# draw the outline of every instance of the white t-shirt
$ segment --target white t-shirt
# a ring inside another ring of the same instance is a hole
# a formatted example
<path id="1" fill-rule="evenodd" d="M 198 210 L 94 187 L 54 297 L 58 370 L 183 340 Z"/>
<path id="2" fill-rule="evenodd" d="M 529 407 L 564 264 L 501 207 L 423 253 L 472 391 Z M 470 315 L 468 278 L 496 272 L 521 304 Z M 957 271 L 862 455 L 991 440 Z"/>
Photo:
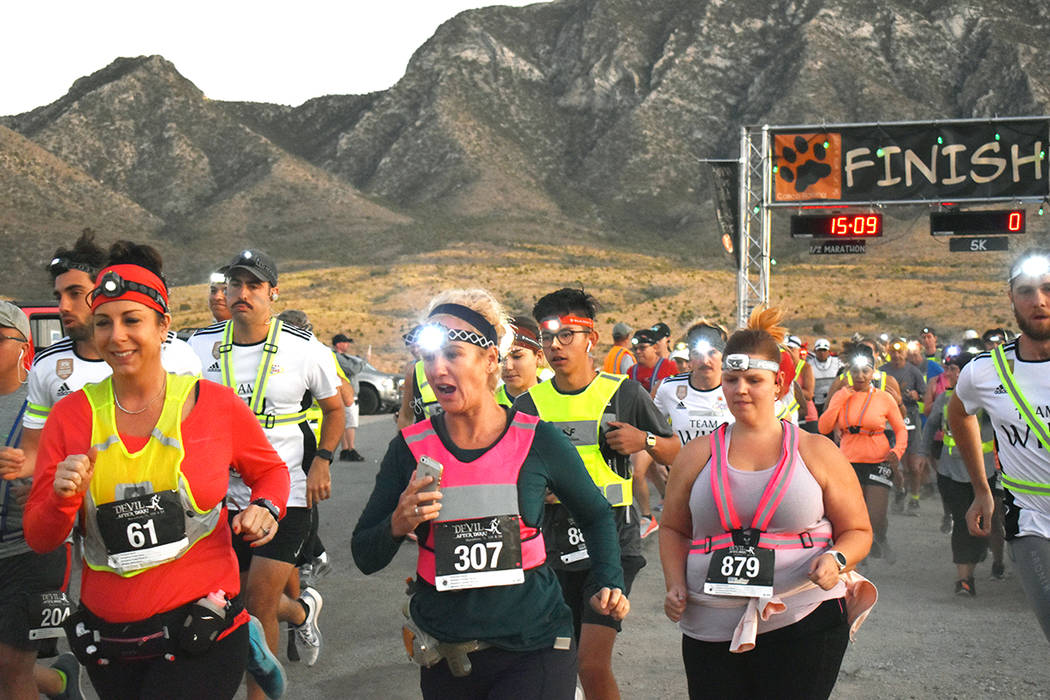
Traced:
<path id="1" fill-rule="evenodd" d="M 307 393 L 314 399 L 325 399 L 337 394 L 340 382 L 332 352 L 308 331 L 284 323 L 278 342 L 267 384 L 263 412 L 272 415 L 293 414 L 310 406 Z M 263 428 L 268 440 L 289 468 L 291 487 L 288 507 L 306 507 L 306 475 L 303 464 L 306 440 L 314 440 L 306 421 Z M 250 405 L 259 366 L 263 359 L 263 341 L 250 345 L 234 345 L 232 349 L 233 390 Z M 222 384 L 219 347 L 223 341 L 226 322 L 221 322 L 199 330 L 189 339 L 189 344 L 204 365 L 203 378 Z M 233 509 L 241 510 L 250 503 L 250 490 L 236 474 L 232 474 L 228 495 Z"/>
<path id="2" fill-rule="evenodd" d="M 1009 395 L 999 380 L 991 354 L 986 352 L 978 355 L 962 369 L 955 391 L 968 413 L 973 415 L 982 407 L 991 419 L 994 428 L 1000 464 L 1004 474 L 1014 479 L 1040 483 L 1050 483 L 1050 453 L 1041 444 L 1019 413 Z M 1050 360 L 1029 362 L 1016 358 L 1016 340 L 1003 345 L 1007 359 L 1011 364 L 1016 385 L 1043 422 L 1050 421 Z M 1018 534 L 1050 537 L 1050 498 L 1011 491 L 1015 504 L 1021 509 L 1018 520 Z"/>
<path id="3" fill-rule="evenodd" d="M 697 437 L 710 434 L 722 424 L 734 422 L 734 418 L 729 411 L 720 385 L 710 390 L 699 390 L 692 386 L 689 380 L 690 373 L 683 373 L 666 378 L 658 387 L 654 400 L 657 407 L 668 420 L 675 434 L 683 444 Z"/>
<path id="4" fill-rule="evenodd" d="M 826 404 L 828 399 L 828 391 L 837 377 L 842 367 L 840 359 L 836 356 L 829 356 L 826 362 L 822 363 L 813 354 L 807 358 L 807 363 L 811 366 L 815 380 L 813 402 L 819 405 Z"/>
<path id="5" fill-rule="evenodd" d="M 76 355 L 72 338 L 65 337 L 43 350 L 35 357 L 28 378 L 28 405 L 23 421 L 23 426 L 30 429 L 42 429 L 53 406 L 60 399 L 83 388 L 86 384 L 99 382 L 112 375 L 112 368 L 103 360 L 89 360 Z M 174 332 L 170 331 L 161 348 L 161 361 L 166 371 L 174 374 L 199 376 L 201 372 L 201 362 L 186 342 L 178 338 Z"/>

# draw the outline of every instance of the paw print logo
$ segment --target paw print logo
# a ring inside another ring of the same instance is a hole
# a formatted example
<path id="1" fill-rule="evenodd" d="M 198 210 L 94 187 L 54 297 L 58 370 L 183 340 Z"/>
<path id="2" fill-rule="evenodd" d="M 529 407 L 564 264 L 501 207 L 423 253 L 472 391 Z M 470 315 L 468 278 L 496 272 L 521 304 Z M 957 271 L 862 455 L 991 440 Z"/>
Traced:
<path id="1" fill-rule="evenodd" d="M 818 133 L 774 134 L 775 197 L 777 201 L 838 200 L 842 198 L 841 172 L 841 135 L 837 133 Z"/>

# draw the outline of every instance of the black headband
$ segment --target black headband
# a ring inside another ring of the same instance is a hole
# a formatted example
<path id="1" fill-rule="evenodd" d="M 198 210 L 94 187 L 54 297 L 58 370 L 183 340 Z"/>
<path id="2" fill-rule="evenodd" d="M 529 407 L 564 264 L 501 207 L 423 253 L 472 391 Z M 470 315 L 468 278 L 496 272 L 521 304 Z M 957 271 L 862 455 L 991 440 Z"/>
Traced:
<path id="1" fill-rule="evenodd" d="M 428 318 L 443 314 L 459 318 L 475 327 L 486 338 L 490 340 L 493 346 L 498 346 L 498 338 L 495 327 L 479 313 L 465 306 L 454 303 L 445 303 L 437 306 L 429 313 Z"/>

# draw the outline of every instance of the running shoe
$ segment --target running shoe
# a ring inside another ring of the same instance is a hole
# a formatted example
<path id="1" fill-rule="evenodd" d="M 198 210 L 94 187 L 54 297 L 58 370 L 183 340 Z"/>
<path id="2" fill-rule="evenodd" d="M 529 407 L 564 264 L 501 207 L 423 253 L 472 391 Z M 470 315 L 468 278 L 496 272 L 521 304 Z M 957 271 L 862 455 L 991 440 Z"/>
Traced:
<path id="1" fill-rule="evenodd" d="M 942 521 L 940 527 L 940 532 L 946 534 L 951 533 L 953 525 L 952 522 L 952 518 L 950 514 L 943 514 Z"/>
<path id="2" fill-rule="evenodd" d="M 991 569 L 991 574 L 993 578 L 997 580 L 1001 580 L 1005 579 L 1006 574 L 1004 562 L 993 562 Z"/>
<path id="3" fill-rule="evenodd" d="M 350 455 L 351 451 L 348 449 L 344 449 L 339 452 L 339 461 L 351 461 L 351 457 Z"/>
<path id="4" fill-rule="evenodd" d="M 307 666 L 313 666 L 316 662 L 321 650 L 323 640 L 317 622 L 318 617 L 323 605 L 323 599 L 319 592 L 310 586 L 303 590 L 299 600 L 306 608 L 306 617 L 303 623 L 295 628 L 296 646 L 300 656 Z"/>
<path id="5" fill-rule="evenodd" d="M 974 579 L 972 578 L 957 580 L 955 586 L 955 595 L 962 596 L 974 597 L 976 594 L 974 586 Z"/>
<path id="6" fill-rule="evenodd" d="M 642 539 L 646 538 L 659 529 L 659 523 L 653 516 L 642 516 L 640 519 L 640 530 Z"/>
<path id="7" fill-rule="evenodd" d="M 326 550 L 312 560 L 312 564 L 313 574 L 316 580 L 324 577 L 331 573 L 332 569 L 329 556 Z"/>
<path id="8" fill-rule="evenodd" d="M 906 508 L 906 515 L 914 517 L 918 517 L 920 514 L 920 502 L 918 498 L 910 497 L 908 501 Z"/>
<path id="9" fill-rule="evenodd" d="M 249 627 L 249 657 L 246 669 L 266 695 L 272 699 L 280 698 L 286 690 L 286 675 L 283 666 L 267 645 L 262 624 L 255 616 L 250 616 Z"/>
<path id="10" fill-rule="evenodd" d="M 366 459 L 359 453 L 355 449 L 351 449 L 348 454 L 347 461 L 358 462 L 362 462 Z"/>
<path id="11" fill-rule="evenodd" d="M 895 494 L 893 502 L 891 506 L 891 511 L 895 514 L 903 514 L 904 510 L 906 494 L 905 490 L 898 490 Z"/>
<path id="12" fill-rule="evenodd" d="M 61 693 L 47 696 L 50 698 L 64 700 L 80 700 L 84 697 L 81 685 L 81 667 L 74 654 L 66 652 L 60 655 L 50 668 L 62 673 L 65 678 L 65 688 Z"/>

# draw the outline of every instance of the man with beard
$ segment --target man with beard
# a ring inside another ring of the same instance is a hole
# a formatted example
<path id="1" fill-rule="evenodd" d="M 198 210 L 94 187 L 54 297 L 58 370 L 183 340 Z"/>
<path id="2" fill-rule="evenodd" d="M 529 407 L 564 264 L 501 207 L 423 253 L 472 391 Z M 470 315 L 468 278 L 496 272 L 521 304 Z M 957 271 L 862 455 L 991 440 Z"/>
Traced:
<path id="1" fill-rule="evenodd" d="M 1010 269 L 1008 295 L 1021 333 L 1018 338 L 979 355 L 962 369 L 955 391 L 947 406 L 950 429 L 965 463 L 974 489 L 974 500 L 966 515 L 968 530 L 975 535 L 988 535 L 992 526 L 994 499 L 986 478 L 977 412 L 983 409 L 991 419 L 994 427 L 1004 495 L 1006 537 L 1023 587 L 1046 637 L 1050 639 L 1050 554 L 1050 430 L 1046 424 L 1050 411 L 1050 377 L 1045 369 L 1050 358 L 1050 251 L 1040 250 L 1021 257 Z"/>
<path id="2" fill-rule="evenodd" d="M 89 294 L 95 286 L 95 277 L 106 261 L 107 255 L 94 241 L 94 234 L 86 229 L 71 248 L 57 250 L 48 266 L 66 337 L 53 344 L 36 355 L 28 379 L 28 401 L 23 421 L 23 446 L 28 464 L 35 464 L 40 434 L 51 409 L 58 400 L 81 389 L 84 385 L 101 381 L 112 374 L 110 366 L 102 359 L 95 345 Z M 202 365 L 191 349 L 171 331 L 162 346 L 162 362 L 168 373 L 200 375 Z"/>

